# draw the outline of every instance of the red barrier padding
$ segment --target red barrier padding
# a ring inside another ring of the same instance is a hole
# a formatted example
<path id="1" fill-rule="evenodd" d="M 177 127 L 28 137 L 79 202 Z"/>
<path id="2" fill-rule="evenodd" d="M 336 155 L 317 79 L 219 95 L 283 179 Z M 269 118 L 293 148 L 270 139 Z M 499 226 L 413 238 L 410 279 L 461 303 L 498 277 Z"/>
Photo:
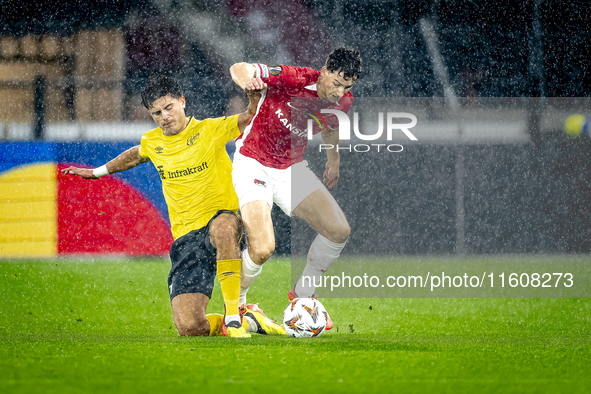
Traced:
<path id="1" fill-rule="evenodd" d="M 173 239 L 168 225 L 154 205 L 135 189 L 115 176 L 108 176 L 95 180 L 85 180 L 78 176 L 61 174 L 61 169 L 67 168 L 70 164 L 58 164 L 58 255 L 66 255 L 93 254 L 146 256 L 167 254 Z"/>

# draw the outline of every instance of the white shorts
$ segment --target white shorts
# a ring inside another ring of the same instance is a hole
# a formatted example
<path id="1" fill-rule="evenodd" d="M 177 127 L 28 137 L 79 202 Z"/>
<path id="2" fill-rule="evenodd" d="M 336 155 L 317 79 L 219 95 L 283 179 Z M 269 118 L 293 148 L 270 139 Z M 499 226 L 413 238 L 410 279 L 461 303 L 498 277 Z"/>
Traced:
<path id="1" fill-rule="evenodd" d="M 293 211 L 304 199 L 315 191 L 325 187 L 324 185 L 309 168 L 307 161 L 297 163 L 286 169 L 277 169 L 264 166 L 256 160 L 242 155 L 237 150 L 234 156 L 232 176 L 233 184 L 239 199 L 240 208 L 251 201 L 266 201 L 272 209 L 274 203 L 278 205 L 286 215 L 291 216 Z"/>

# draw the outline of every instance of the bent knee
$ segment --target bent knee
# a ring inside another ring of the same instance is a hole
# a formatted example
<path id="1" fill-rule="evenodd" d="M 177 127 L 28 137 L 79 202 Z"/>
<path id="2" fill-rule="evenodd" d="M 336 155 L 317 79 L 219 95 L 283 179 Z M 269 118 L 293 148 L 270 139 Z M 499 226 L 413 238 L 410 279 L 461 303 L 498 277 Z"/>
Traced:
<path id="1" fill-rule="evenodd" d="M 249 254 L 254 263 L 258 265 L 261 265 L 269 259 L 272 255 L 275 249 L 275 242 L 266 242 L 264 243 L 260 243 L 249 245 L 248 250 L 249 250 Z"/>
<path id="2" fill-rule="evenodd" d="M 190 320 L 192 321 L 186 320 L 175 321 L 176 328 L 180 336 L 209 336 L 210 330 L 209 324 L 206 318 L 202 318 L 204 319 Z"/>
<path id="3" fill-rule="evenodd" d="M 329 229 L 325 237 L 331 241 L 337 243 L 345 243 L 349 237 L 351 230 L 349 224 L 345 222 L 336 224 Z"/>

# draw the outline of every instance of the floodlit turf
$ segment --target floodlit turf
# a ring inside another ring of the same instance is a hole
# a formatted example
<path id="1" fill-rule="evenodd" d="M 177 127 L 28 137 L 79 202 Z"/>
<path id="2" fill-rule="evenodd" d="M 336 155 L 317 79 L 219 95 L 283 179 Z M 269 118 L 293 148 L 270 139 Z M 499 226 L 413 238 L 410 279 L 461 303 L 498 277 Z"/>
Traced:
<path id="1" fill-rule="evenodd" d="M 225 338 L 179 338 L 173 325 L 166 285 L 169 262 L 157 260 L 53 260 L 0 262 L 0 393 L 119 393 L 218 392 L 250 393 L 283 392 L 307 393 L 358 392 L 451 392 L 553 392 L 582 393 L 591 391 L 591 299 L 323 299 L 335 322 L 335 329 L 318 338 L 308 339 L 256 336 L 250 339 L 232 340 Z M 290 267 L 287 260 L 269 261 L 249 294 L 249 301 L 259 302 L 270 317 L 279 319 L 287 302 L 286 292 L 289 287 Z M 224 308 L 217 288 L 208 311 L 221 312 Z"/>

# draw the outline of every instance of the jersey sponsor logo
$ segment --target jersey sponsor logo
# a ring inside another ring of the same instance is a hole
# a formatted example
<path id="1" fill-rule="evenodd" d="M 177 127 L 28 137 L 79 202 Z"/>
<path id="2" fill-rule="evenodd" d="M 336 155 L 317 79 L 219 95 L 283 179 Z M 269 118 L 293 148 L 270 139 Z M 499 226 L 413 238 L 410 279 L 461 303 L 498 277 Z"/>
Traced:
<path id="1" fill-rule="evenodd" d="M 278 65 L 273 65 L 275 66 L 269 66 L 268 68 L 270 76 L 271 75 L 275 76 L 280 75 L 282 71 L 282 67 Z"/>
<path id="2" fill-rule="evenodd" d="M 161 179 L 172 179 L 179 178 L 191 175 L 208 169 L 208 162 L 204 162 L 200 165 L 193 167 L 189 167 L 173 171 L 165 171 L 162 165 L 157 167 L 157 168 L 160 175 Z"/>
<path id="3" fill-rule="evenodd" d="M 266 182 L 265 182 L 261 180 L 255 179 L 254 182 L 255 185 L 261 186 L 266 188 L 267 186 L 266 187 Z"/>
<path id="4" fill-rule="evenodd" d="M 163 153 L 164 148 L 160 147 L 162 146 L 157 146 L 156 148 L 155 146 L 155 150 L 156 154 L 160 154 Z"/>
<path id="5" fill-rule="evenodd" d="M 261 78 L 268 78 L 269 76 L 269 69 L 267 65 L 260 64 L 261 70 Z"/>
<path id="6" fill-rule="evenodd" d="M 200 136 L 200 133 L 197 133 L 193 135 L 188 137 L 187 140 L 187 146 L 189 146 L 193 145 Z"/>
<path id="7" fill-rule="evenodd" d="M 292 133 L 299 137 L 306 137 L 308 131 L 302 130 L 294 126 L 283 113 L 281 109 L 278 109 L 275 113 L 278 117 L 279 121 Z"/>

